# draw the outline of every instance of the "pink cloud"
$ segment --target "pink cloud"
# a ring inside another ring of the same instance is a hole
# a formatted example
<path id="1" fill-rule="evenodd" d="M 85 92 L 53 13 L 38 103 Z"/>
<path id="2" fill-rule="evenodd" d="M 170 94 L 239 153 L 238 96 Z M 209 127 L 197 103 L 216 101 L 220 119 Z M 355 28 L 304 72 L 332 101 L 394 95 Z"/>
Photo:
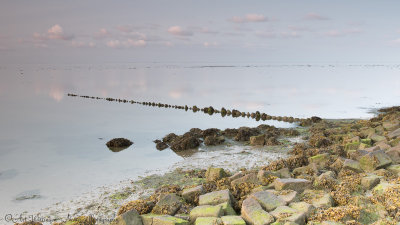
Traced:
<path id="1" fill-rule="evenodd" d="M 110 32 L 106 29 L 105 28 L 101 28 L 99 31 L 94 34 L 94 38 L 97 39 L 101 39 L 111 37 L 111 32 Z"/>
<path id="2" fill-rule="evenodd" d="M 71 46 L 75 48 L 92 48 L 96 46 L 97 45 L 93 42 L 88 42 L 76 41 L 72 41 Z"/>
<path id="3" fill-rule="evenodd" d="M 71 40 L 75 37 L 73 35 L 67 34 L 65 33 L 63 28 L 60 25 L 56 24 L 47 30 L 47 33 L 43 33 L 43 34 L 36 32 L 33 35 L 34 39 L 41 40 Z"/>
<path id="4" fill-rule="evenodd" d="M 304 16 L 304 19 L 309 20 L 330 20 L 330 18 L 314 13 L 308 13 L 308 14 Z"/>
<path id="5" fill-rule="evenodd" d="M 231 18 L 230 21 L 234 23 L 240 23 L 257 22 L 264 22 L 268 21 L 268 18 L 266 16 L 259 14 L 248 14 L 243 17 L 236 16 Z"/>
<path id="6" fill-rule="evenodd" d="M 203 45 L 205 47 L 213 47 L 218 46 L 218 43 L 216 42 L 204 42 Z"/>
<path id="7" fill-rule="evenodd" d="M 172 27 L 168 28 L 168 32 L 173 35 L 178 36 L 192 36 L 193 34 L 193 32 L 189 30 L 186 30 L 182 28 L 179 26 L 170 26 Z"/>
<path id="8" fill-rule="evenodd" d="M 137 40 L 130 39 L 122 41 L 118 40 L 111 40 L 106 43 L 107 46 L 111 48 L 119 48 L 117 49 L 123 48 L 140 47 L 146 46 L 147 44 L 148 43 L 144 40 Z"/>

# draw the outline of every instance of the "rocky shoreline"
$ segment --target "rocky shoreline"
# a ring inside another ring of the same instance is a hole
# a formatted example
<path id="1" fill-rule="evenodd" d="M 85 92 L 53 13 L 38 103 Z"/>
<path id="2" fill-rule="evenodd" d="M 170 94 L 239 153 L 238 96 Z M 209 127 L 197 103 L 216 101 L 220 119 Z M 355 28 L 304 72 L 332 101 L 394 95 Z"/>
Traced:
<path id="1" fill-rule="evenodd" d="M 160 182 L 154 186 L 155 191 L 134 200 L 125 202 L 121 205 L 115 218 L 110 224 L 144 224 L 195 224 L 199 225 L 206 224 L 335 224 L 400 224 L 400 107 L 380 109 L 380 114 L 369 120 L 322 120 L 318 118 L 307 119 L 304 142 L 290 146 L 291 150 L 287 158 L 282 158 L 256 169 L 229 171 L 217 166 L 202 170 L 177 171 L 171 176 L 176 177 L 179 182 L 173 183 L 166 179 L 167 175 L 154 178 Z M 201 142 L 218 146 L 230 139 L 243 142 L 247 145 L 281 145 L 279 137 L 285 136 L 298 135 L 295 129 L 279 129 L 269 126 L 260 126 L 256 128 L 242 128 L 221 131 L 217 129 L 199 130 L 192 130 L 181 136 L 171 134 L 155 142 L 178 152 L 197 147 Z M 88 216 L 82 216 L 65 222 L 53 224 L 59 225 L 96 224 L 95 218 Z M 114 198 L 124 198 L 123 192 Z"/>

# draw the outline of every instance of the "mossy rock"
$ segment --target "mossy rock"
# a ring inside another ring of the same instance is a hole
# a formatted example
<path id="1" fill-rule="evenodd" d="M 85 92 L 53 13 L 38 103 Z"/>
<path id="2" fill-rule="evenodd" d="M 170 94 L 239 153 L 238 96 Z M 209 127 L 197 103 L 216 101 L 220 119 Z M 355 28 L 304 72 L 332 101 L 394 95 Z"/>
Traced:
<path id="1" fill-rule="evenodd" d="M 228 176 L 228 175 L 223 168 L 216 168 L 210 167 L 206 172 L 206 180 L 209 181 L 216 181 L 223 178 Z"/>
<path id="2" fill-rule="evenodd" d="M 353 143 L 349 143 L 345 145 L 345 149 L 346 151 L 353 150 L 357 150 L 359 148 L 360 144 L 360 142 L 351 142 Z"/>
<path id="3" fill-rule="evenodd" d="M 367 139 L 361 139 L 361 143 L 371 146 L 372 144 L 372 140 L 369 138 L 365 138 Z"/>
<path id="4" fill-rule="evenodd" d="M 222 225 L 222 222 L 221 218 L 215 217 L 201 217 L 197 218 L 194 224 L 195 225 Z"/>

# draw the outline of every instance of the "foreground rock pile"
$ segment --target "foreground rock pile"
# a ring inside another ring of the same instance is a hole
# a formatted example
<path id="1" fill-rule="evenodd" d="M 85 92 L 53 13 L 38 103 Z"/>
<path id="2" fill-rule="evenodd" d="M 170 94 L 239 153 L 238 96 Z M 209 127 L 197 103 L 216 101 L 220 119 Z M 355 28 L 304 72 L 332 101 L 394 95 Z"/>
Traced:
<path id="1" fill-rule="evenodd" d="M 206 225 L 211 224 L 237 225 L 252 224 L 256 225 L 279 224 L 293 225 L 314 224 L 328 225 L 333 224 L 400 224 L 400 106 L 381 110 L 381 114 L 369 120 L 359 120 L 337 121 L 315 120 L 309 128 L 308 142 L 298 144 L 292 149 L 290 157 L 273 162 L 258 170 L 242 171 L 232 174 L 221 168 L 210 168 L 198 175 L 207 179 L 203 184 L 194 186 L 181 186 L 167 185 L 158 189 L 150 197 L 126 203 L 119 210 L 118 215 L 111 224 L 115 225 L 186 224 Z M 248 141 L 259 144 L 265 144 L 266 137 L 259 137 L 273 132 L 276 128 L 268 128 L 268 132 L 259 132 L 258 128 L 231 131 L 232 137 L 236 139 L 244 138 Z M 218 130 L 205 131 L 197 130 L 198 138 L 205 138 L 205 133 L 218 137 L 222 132 Z M 169 135 L 161 141 L 172 147 L 176 135 Z M 224 136 L 230 134 L 230 130 L 224 130 Z"/>

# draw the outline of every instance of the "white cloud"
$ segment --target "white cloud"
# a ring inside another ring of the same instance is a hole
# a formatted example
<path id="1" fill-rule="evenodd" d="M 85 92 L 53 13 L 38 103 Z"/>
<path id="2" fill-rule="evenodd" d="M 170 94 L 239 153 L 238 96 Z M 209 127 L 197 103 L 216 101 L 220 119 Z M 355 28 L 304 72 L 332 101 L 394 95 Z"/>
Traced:
<path id="1" fill-rule="evenodd" d="M 138 47 L 142 47 L 147 45 L 147 42 L 144 40 L 138 40 L 128 39 L 123 41 L 117 40 L 111 40 L 106 43 L 107 46 L 111 48 L 125 48 Z"/>
<path id="2" fill-rule="evenodd" d="M 71 40 L 75 37 L 73 35 L 67 34 L 65 33 L 63 28 L 58 24 L 56 24 L 47 30 L 47 33 L 43 33 L 43 34 L 36 32 L 33 35 L 34 39 L 41 40 Z"/>
<path id="3" fill-rule="evenodd" d="M 330 20 L 330 18 L 320 15 L 316 13 L 309 13 L 303 17 L 305 18 L 303 19 L 310 20 Z"/>
<path id="4" fill-rule="evenodd" d="M 170 26 L 172 27 L 168 28 L 168 32 L 173 35 L 178 36 L 192 36 L 193 34 L 193 32 L 189 30 L 185 30 L 179 26 Z"/>
<path id="5" fill-rule="evenodd" d="M 268 21 L 268 18 L 266 16 L 259 14 L 248 14 L 243 17 L 236 16 L 231 18 L 230 21 L 234 23 L 240 23 L 257 22 L 264 22 Z"/>

